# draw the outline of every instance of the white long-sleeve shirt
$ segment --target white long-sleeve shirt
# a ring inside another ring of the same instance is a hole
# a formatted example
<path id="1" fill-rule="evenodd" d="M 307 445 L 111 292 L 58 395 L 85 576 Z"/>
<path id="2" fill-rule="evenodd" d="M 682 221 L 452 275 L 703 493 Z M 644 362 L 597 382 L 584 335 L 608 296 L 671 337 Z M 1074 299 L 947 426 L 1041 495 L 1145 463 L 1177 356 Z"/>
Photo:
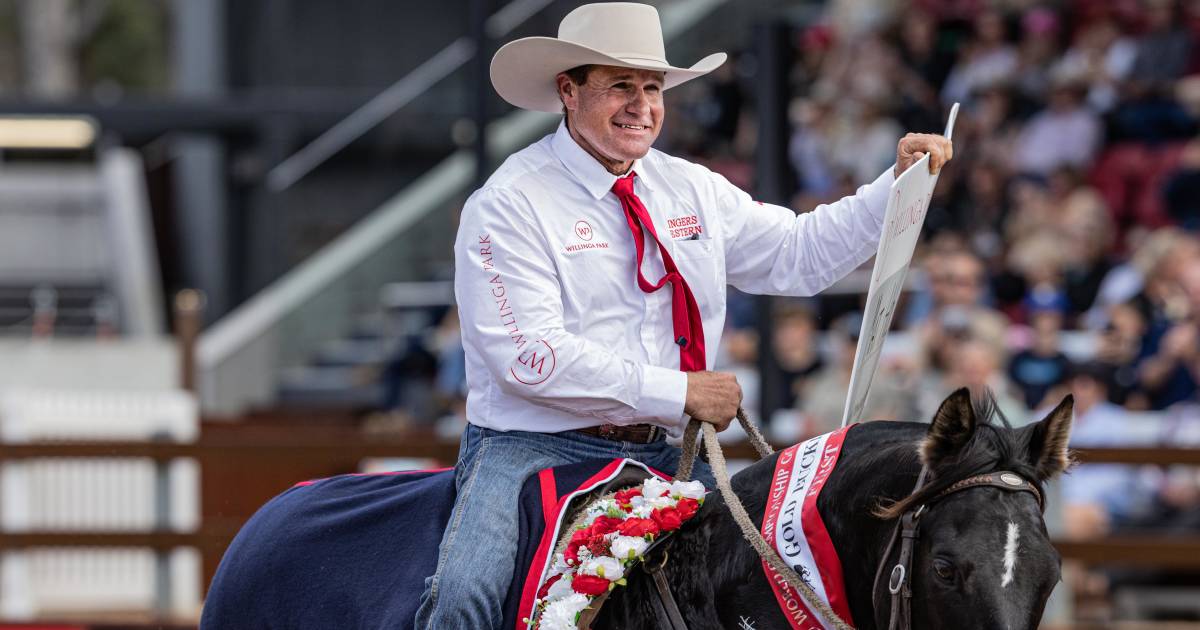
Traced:
<path id="1" fill-rule="evenodd" d="M 474 424 L 498 430 L 557 432 L 605 424 L 654 423 L 676 434 L 682 432 L 687 384 L 673 335 L 670 287 L 646 295 L 636 284 L 633 239 L 620 203 L 611 188 L 616 178 L 575 142 L 562 124 L 557 132 L 510 156 L 464 206 L 455 244 L 455 294 L 460 312 L 468 388 L 467 419 Z M 811 295 L 821 291 L 868 259 L 876 250 L 893 175 L 890 169 L 854 195 L 799 216 L 788 208 L 757 202 L 719 175 L 693 163 L 652 150 L 634 165 L 636 191 L 700 305 L 709 366 L 711 370 L 724 325 L 726 283 L 753 294 Z M 643 272 L 653 283 L 665 273 L 656 248 L 648 238 Z"/>

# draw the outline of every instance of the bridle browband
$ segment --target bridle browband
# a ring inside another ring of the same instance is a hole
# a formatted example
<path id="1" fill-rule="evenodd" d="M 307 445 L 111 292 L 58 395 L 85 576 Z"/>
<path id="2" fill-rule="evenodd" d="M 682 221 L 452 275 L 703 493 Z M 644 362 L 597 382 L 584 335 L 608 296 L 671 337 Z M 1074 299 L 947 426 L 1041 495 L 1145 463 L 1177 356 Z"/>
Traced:
<path id="1" fill-rule="evenodd" d="M 948 496 L 967 489 L 979 487 L 991 487 L 1013 492 L 1027 492 L 1034 496 L 1042 513 L 1045 509 L 1045 499 L 1038 486 L 1012 471 L 996 471 L 964 478 L 952 484 L 925 502 L 904 512 L 899 518 L 879 563 L 874 580 L 872 592 L 875 610 L 880 610 L 880 580 L 897 541 L 901 541 L 899 555 L 889 577 L 888 588 L 891 597 L 888 630 L 911 630 L 911 569 L 915 544 L 919 536 L 919 526 L 920 518 L 928 508 Z M 923 466 L 911 495 L 923 489 L 928 473 L 928 468 Z"/>

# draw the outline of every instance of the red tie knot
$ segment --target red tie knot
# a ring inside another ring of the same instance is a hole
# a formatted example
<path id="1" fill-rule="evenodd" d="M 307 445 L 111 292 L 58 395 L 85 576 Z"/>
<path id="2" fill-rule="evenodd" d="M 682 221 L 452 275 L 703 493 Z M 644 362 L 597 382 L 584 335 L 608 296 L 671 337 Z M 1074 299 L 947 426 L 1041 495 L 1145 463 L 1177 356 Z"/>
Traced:
<path id="1" fill-rule="evenodd" d="M 636 176 L 636 172 L 632 172 L 627 176 L 623 177 L 616 180 L 613 185 L 612 190 L 618 197 L 625 197 L 633 194 L 634 180 Z"/>

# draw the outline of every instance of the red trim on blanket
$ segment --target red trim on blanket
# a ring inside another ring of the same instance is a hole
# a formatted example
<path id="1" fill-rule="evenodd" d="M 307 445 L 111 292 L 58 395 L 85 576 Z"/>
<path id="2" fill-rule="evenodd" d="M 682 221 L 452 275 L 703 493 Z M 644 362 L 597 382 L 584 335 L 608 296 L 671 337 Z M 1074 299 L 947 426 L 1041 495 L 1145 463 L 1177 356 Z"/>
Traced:
<path id="1" fill-rule="evenodd" d="M 446 468 L 411 470 L 388 471 L 369 473 L 353 473 L 337 476 L 341 477 L 385 476 L 425 473 L 439 473 L 453 470 L 452 466 Z M 320 478 L 298 482 L 292 486 L 293 488 L 309 486 L 321 481 L 334 478 L 335 477 L 328 477 L 326 478 Z"/>
<path id="2" fill-rule="evenodd" d="M 591 490 L 594 486 L 610 479 L 621 469 L 625 462 L 634 463 L 661 477 L 671 478 L 638 462 L 618 457 L 581 484 L 573 491 L 567 493 L 554 502 L 553 514 L 547 514 L 546 527 L 525 579 L 516 622 L 515 630 L 528 630 L 528 626 L 523 621 L 522 617 L 528 617 L 532 610 L 542 576 L 547 566 L 547 560 L 554 547 L 558 535 L 557 524 L 570 499 L 578 492 Z M 539 481 L 542 481 L 542 473 L 552 472 L 552 468 L 539 472 Z M 545 501 L 546 486 L 543 482 L 542 495 Z"/>
<path id="3" fill-rule="evenodd" d="M 545 526 L 552 529 L 553 524 L 557 517 L 557 493 L 555 477 L 551 468 L 547 468 L 539 472 L 539 480 L 541 491 L 541 497 Z"/>

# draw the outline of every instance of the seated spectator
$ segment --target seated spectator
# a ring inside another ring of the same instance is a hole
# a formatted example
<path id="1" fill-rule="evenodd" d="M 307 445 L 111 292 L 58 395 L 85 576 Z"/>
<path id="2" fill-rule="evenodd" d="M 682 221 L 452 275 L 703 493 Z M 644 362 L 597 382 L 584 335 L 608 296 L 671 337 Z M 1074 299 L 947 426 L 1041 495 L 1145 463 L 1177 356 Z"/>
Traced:
<path id="1" fill-rule="evenodd" d="M 1049 88 L 1052 68 L 1059 55 L 1060 26 L 1058 16 L 1051 8 L 1040 6 L 1027 10 L 1021 17 L 1021 36 L 1018 47 L 1018 68 L 1016 72 L 1016 83 L 1019 90 L 1028 98 L 1039 101 Z"/>
<path id="2" fill-rule="evenodd" d="M 941 93 L 942 101 L 947 105 L 957 102 L 967 103 L 969 98 L 977 88 L 1011 78 L 1017 69 L 1018 57 L 1016 50 L 1008 43 L 1004 16 L 995 10 L 985 10 L 975 18 L 973 39 L 963 48 L 958 61 L 949 73 Z"/>
<path id="3" fill-rule="evenodd" d="M 1109 306 L 1104 315 L 1106 319 L 1099 332 L 1095 360 L 1111 370 L 1112 379 L 1109 385 L 1109 401 L 1132 410 L 1143 410 L 1148 408 L 1149 400 L 1139 386 L 1135 365 L 1146 328 L 1146 321 L 1140 310 L 1130 303 Z"/>
<path id="4" fill-rule="evenodd" d="M 1193 44 L 1191 35 L 1183 24 L 1176 0 L 1145 0 L 1146 31 L 1137 41 L 1137 51 L 1130 78 L 1139 83 L 1147 84 L 1152 88 L 1156 88 L 1182 77 L 1188 69 L 1191 58 Z"/>
<path id="5" fill-rule="evenodd" d="M 829 330 L 831 339 L 830 358 L 821 369 L 809 377 L 797 401 L 803 435 L 813 435 L 835 430 L 841 426 L 862 320 L 861 313 L 851 313 L 836 320 Z M 914 388 L 908 387 L 886 368 L 881 368 L 872 383 L 863 417 L 849 419 L 853 422 L 881 419 L 913 419 L 918 417 L 927 420 L 933 416 L 917 416 L 915 411 Z"/>
<path id="6" fill-rule="evenodd" d="M 1084 104 L 1086 86 L 1082 76 L 1059 71 L 1052 77 L 1051 92 L 1047 107 L 1033 116 L 1028 122 L 1016 142 L 1013 167 L 1017 172 L 1048 176 L 1057 168 L 1067 166 L 1082 170 L 1090 166 L 1102 143 L 1102 129 L 1099 117 Z"/>
<path id="7" fill-rule="evenodd" d="M 1064 288 L 1068 304 L 1068 314 L 1073 318 L 1089 309 L 1095 301 L 1101 283 L 1113 265 L 1109 257 L 1114 241 L 1115 229 L 1106 204 L 1095 190 L 1086 186 L 1080 186 L 1073 189 L 1063 201 L 1057 231 L 1061 236 L 1061 246 L 1065 254 L 1063 274 Z"/>
<path id="8" fill-rule="evenodd" d="M 1119 100 L 1121 83 L 1130 75 L 1137 52 L 1136 42 L 1122 34 L 1121 25 L 1108 14 L 1099 16 L 1079 29 L 1070 48 L 1057 63 L 1057 71 L 1085 76 L 1088 85 L 1087 104 L 1098 112 L 1106 112 L 1112 109 Z"/>
<path id="9" fill-rule="evenodd" d="M 1050 389 L 1064 382 L 1070 362 L 1060 348 L 1060 335 L 1066 303 L 1065 296 L 1053 287 L 1035 287 L 1025 299 L 1025 311 L 1033 333 L 1031 345 L 1013 356 L 1008 365 L 1008 373 L 1012 382 L 1020 391 L 1026 407 L 1032 409 L 1039 408 L 1047 404 L 1045 398 Z"/>
<path id="10" fill-rule="evenodd" d="M 934 374 L 929 374 L 920 389 L 921 418 L 932 418 L 940 402 L 953 391 L 964 386 L 975 392 L 991 391 L 995 398 L 999 412 L 1015 427 L 1023 426 L 1032 419 L 1023 403 L 1011 395 L 1012 387 L 1002 369 L 1005 359 L 1003 351 L 993 343 L 965 334 L 952 344 L 953 348 L 947 354 L 948 368 L 939 380 L 934 380 Z"/>
<path id="11" fill-rule="evenodd" d="M 1138 370 L 1140 384 L 1149 393 L 1152 409 L 1160 410 L 1179 402 L 1196 399 L 1200 381 L 1200 252 L 1195 241 L 1185 239 L 1178 243 L 1174 252 L 1162 262 L 1159 277 L 1153 278 L 1147 289 L 1152 295 L 1158 310 L 1145 339 Z"/>
<path id="12" fill-rule="evenodd" d="M 814 315 L 810 309 L 798 306 L 789 306 L 777 311 L 772 338 L 772 344 L 775 361 L 780 371 L 781 397 L 772 408 L 790 408 L 796 405 L 797 398 L 805 388 L 807 384 L 826 364 L 819 350 L 818 335 Z M 855 331 L 853 336 L 856 340 L 859 332 Z"/>
<path id="13" fill-rule="evenodd" d="M 1143 293 L 1147 279 L 1159 267 L 1160 263 L 1174 248 L 1183 235 L 1179 230 L 1172 228 L 1161 228 L 1135 239 L 1133 243 L 1133 253 L 1126 262 L 1117 265 L 1109 271 L 1101 282 L 1095 304 L 1086 316 L 1083 323 L 1090 329 L 1097 330 L 1109 322 L 1106 310 L 1116 305 L 1126 303 Z"/>
<path id="14" fill-rule="evenodd" d="M 1164 190 L 1167 213 L 1184 228 L 1193 232 L 1200 232 L 1200 137 L 1189 142 L 1182 153 L 1177 169 L 1170 175 Z"/>
<path id="15" fill-rule="evenodd" d="M 1064 525 L 1068 536 L 1074 538 L 1092 538 L 1106 535 L 1115 526 L 1145 513 L 1150 507 L 1150 493 L 1143 487 L 1136 470 L 1129 466 L 1117 464 L 1085 464 L 1077 467 L 1063 477 Z M 1135 443 L 1126 411 L 1108 400 L 1111 381 L 1111 370 L 1102 364 L 1091 362 L 1074 366 L 1069 382 L 1069 391 L 1074 397 L 1075 415 L 1070 442 L 1072 448 L 1129 446 Z"/>

